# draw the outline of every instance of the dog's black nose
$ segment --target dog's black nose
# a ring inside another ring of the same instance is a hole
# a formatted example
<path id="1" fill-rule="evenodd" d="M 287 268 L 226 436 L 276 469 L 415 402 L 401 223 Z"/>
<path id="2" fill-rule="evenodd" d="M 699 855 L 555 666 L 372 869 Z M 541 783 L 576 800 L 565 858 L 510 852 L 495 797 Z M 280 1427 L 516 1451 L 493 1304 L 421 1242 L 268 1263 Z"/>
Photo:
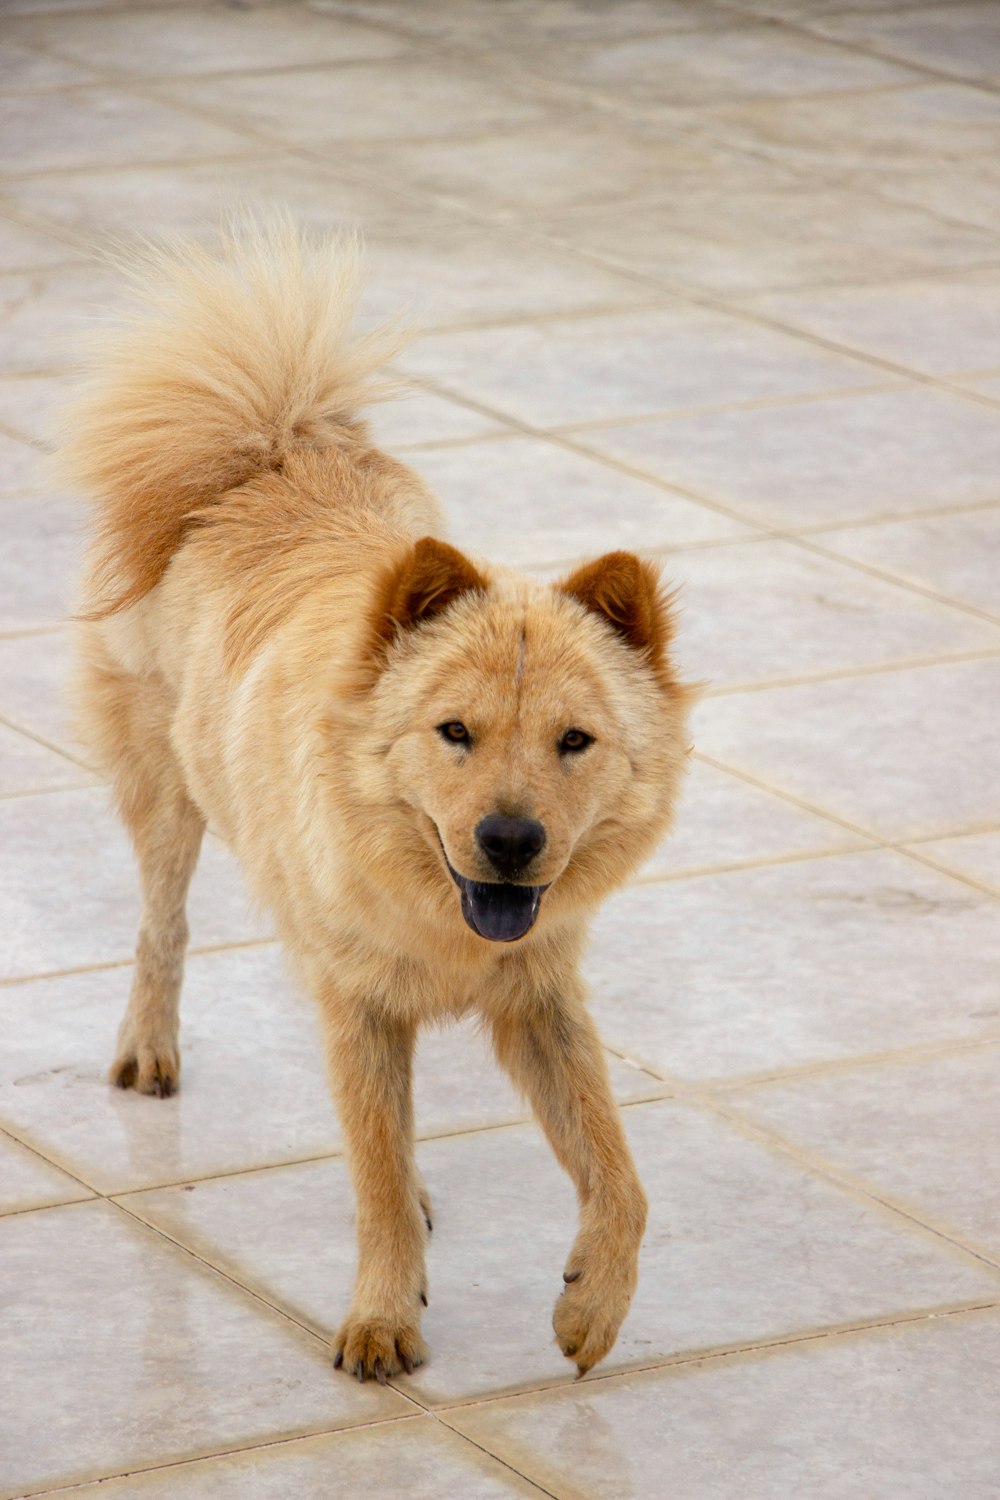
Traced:
<path id="1" fill-rule="evenodd" d="M 526 867 L 545 845 L 546 835 L 543 825 L 536 820 L 495 815 L 490 815 L 482 819 L 476 830 L 477 841 L 497 871 L 505 877 L 512 877 Z"/>

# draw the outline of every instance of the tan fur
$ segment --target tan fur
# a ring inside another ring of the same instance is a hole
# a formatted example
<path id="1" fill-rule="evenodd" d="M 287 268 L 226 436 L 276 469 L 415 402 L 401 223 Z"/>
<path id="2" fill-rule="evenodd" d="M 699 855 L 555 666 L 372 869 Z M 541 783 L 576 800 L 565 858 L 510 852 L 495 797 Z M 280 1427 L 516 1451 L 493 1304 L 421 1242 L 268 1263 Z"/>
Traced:
<path id="1" fill-rule="evenodd" d="M 634 1289 L 646 1210 L 578 973 L 587 920 L 601 899 L 635 870 L 667 828 L 685 756 L 687 694 L 669 664 L 670 616 L 652 568 L 615 552 L 553 588 L 471 561 L 442 541 L 439 506 L 412 470 L 371 448 L 357 411 L 386 340 L 346 343 L 356 258 L 344 245 L 308 246 L 285 225 L 228 243 L 219 257 L 186 247 L 144 262 L 153 313 L 132 323 L 102 356 L 65 462 L 96 503 L 95 535 L 78 638 L 77 696 L 83 733 L 109 772 L 138 856 L 144 901 L 133 988 L 112 1076 L 119 1085 L 168 1094 L 178 1083 L 177 1008 L 186 938 L 183 902 L 206 821 L 226 838 L 321 1009 L 332 1080 L 357 1193 L 359 1264 L 354 1299 L 335 1346 L 345 1370 L 382 1379 L 420 1363 L 427 1201 L 414 1163 L 410 1068 L 419 1025 L 476 1010 L 578 1189 L 582 1214 L 554 1321 L 561 1348 L 584 1372 L 610 1350 Z M 448 864 L 470 881 L 496 880 L 474 832 L 486 814 L 538 819 L 548 836 L 530 880 L 546 889 L 535 926 L 515 943 L 489 942 L 466 925 Z M 594 738 L 583 754 L 559 754 L 560 737 L 575 726 Z M 468 727 L 473 748 L 447 742 L 437 727 L 456 720 Z"/>

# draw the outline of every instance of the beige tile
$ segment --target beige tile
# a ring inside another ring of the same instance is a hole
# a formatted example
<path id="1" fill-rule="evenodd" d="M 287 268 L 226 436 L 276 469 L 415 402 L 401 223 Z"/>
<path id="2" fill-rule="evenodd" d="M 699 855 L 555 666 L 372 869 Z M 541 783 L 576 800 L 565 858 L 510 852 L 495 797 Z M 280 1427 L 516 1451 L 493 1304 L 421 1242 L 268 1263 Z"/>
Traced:
<path id="1" fill-rule="evenodd" d="M 299 69 L 294 76 L 294 88 L 290 88 L 288 76 L 281 74 L 234 75 L 205 82 L 171 84 L 168 97 L 177 104 L 211 111 L 214 117 L 293 144 L 321 148 L 337 142 L 469 134 L 541 119 L 547 111 L 528 94 L 485 80 L 473 71 L 432 58 L 358 64 L 349 68 Z"/>
<path id="2" fill-rule="evenodd" d="M 177 233 L 211 236 L 230 214 L 251 205 L 256 213 L 285 209 L 305 228 L 321 231 L 356 225 L 366 229 L 412 228 L 431 211 L 391 191 L 385 184 L 357 182 L 325 163 L 262 149 L 251 157 L 232 157 L 215 161 L 186 161 L 80 172 L 54 172 L 5 182 L 4 193 L 23 210 L 104 245 L 109 237 L 155 236 Z"/>
<path id="3" fill-rule="evenodd" d="M 231 130 L 206 122 L 147 97 L 139 99 L 101 87 L 47 95 L 41 110 L 37 95 L 8 95 L 0 100 L 0 121 L 5 141 L 4 174 L 11 177 L 38 171 L 185 158 L 236 153 L 246 149 L 243 138 Z"/>
<path id="4" fill-rule="evenodd" d="M 165 9 L 142 10 L 127 7 L 115 12 L 74 14 L 12 24 L 11 35 L 49 48 L 56 56 L 103 70 L 138 75 L 221 73 L 319 63 L 334 64 L 398 55 L 404 44 L 381 32 L 297 6 L 245 9 L 216 7 L 205 4 L 177 4 Z"/>
<path id="5" fill-rule="evenodd" d="M 872 14 L 850 9 L 846 15 L 824 18 L 819 25 L 823 33 L 850 44 L 858 43 L 882 55 L 943 72 L 970 78 L 1000 77 L 1000 16 L 992 3 L 956 3 L 945 5 L 923 5 L 914 10 L 902 8 L 895 14 L 890 11 Z"/>
<path id="6" fill-rule="evenodd" d="M 0 847 L 5 851 L 0 867 L 0 928 L 5 934 L 0 966 L 0 978 L 14 978 L 131 959 L 140 916 L 137 880 L 127 838 L 111 809 L 109 792 L 101 786 L 0 801 Z M 214 838 L 206 841 L 188 905 L 193 946 L 238 942 L 266 935 L 266 927 L 252 913 L 236 865 Z"/>
<path id="7" fill-rule="evenodd" d="M 374 405 L 365 413 L 375 442 L 389 452 L 417 449 L 441 443 L 470 441 L 496 435 L 510 430 L 502 420 L 479 412 L 458 402 L 416 388 L 403 386 L 395 398 Z M 419 469 L 423 461 L 423 454 L 408 460 Z"/>
<path id="8" fill-rule="evenodd" d="M 782 688 L 705 702 L 698 716 L 696 742 L 708 754 L 891 839 L 940 836 L 1000 820 L 995 771 L 997 694 L 1000 690 L 1000 660 L 936 665 L 839 681 Z"/>
<path id="9" fill-rule="evenodd" d="M 741 1116 L 814 1153 L 871 1187 L 877 1194 L 905 1207 L 920 1220 L 962 1238 L 1000 1263 L 1000 1199 L 994 1167 L 1000 1120 L 1000 1057 L 996 1046 L 974 1051 L 833 1073 L 801 1082 L 735 1091 L 725 1099 Z M 1000 1002 L 991 1007 L 994 1024 L 1000 1030 Z"/>
<path id="10" fill-rule="evenodd" d="M 995 367 L 1000 356 L 1000 272 L 966 274 L 959 276 L 898 280 L 891 283 L 800 293 L 771 295 L 754 301 L 755 308 L 789 326 L 924 374 L 949 375 Z"/>
<path id="11" fill-rule="evenodd" d="M 6 502 L 9 496 L 37 492 L 48 487 L 49 480 L 43 455 L 33 446 L 0 432 L 0 501 Z"/>
<path id="12" fill-rule="evenodd" d="M 914 853 L 925 854 L 950 869 L 991 885 L 1000 893 L 1000 832 L 978 834 L 970 834 L 949 839 L 927 841 L 914 846 Z"/>
<path id="13" fill-rule="evenodd" d="M 961 612 L 806 551 L 791 541 L 736 543 L 686 553 L 666 559 L 665 572 L 672 585 L 679 586 L 681 607 L 678 656 L 685 675 L 715 688 L 875 666 L 951 652 L 1000 648 L 1000 626 L 978 621 Z"/>
<path id="14" fill-rule="evenodd" d="M 627 277 L 593 267 L 569 254 L 528 243 L 507 232 L 461 223 L 441 215 L 432 223 L 398 234 L 376 234 L 368 239 L 370 273 L 364 308 L 376 318 L 402 316 L 424 326 L 487 322 L 577 310 L 586 311 L 648 303 L 651 291 Z"/>
<path id="15" fill-rule="evenodd" d="M 995 900 L 896 853 L 850 854 L 633 888 L 613 897 L 597 918 L 585 969 L 591 986 L 593 1011 L 607 1043 L 655 1071 L 687 1080 L 722 1079 L 786 1069 L 928 1043 L 996 1035 L 996 967 L 1000 952 Z"/>
<path id="16" fill-rule="evenodd" d="M 342 1140 L 325 1073 L 321 1033 L 312 1002 L 292 980 L 280 949 L 270 946 L 188 957 L 181 1007 L 182 1082 L 179 1095 L 164 1101 L 114 1089 L 106 1082 L 117 1029 L 128 998 L 130 967 L 23 982 L 2 989 L 7 1041 L 0 1069 L 0 1119 L 15 1133 L 107 1194 L 328 1155 L 342 1150 Z M 523 1120 L 528 1113 L 471 1024 L 422 1033 L 416 1063 L 415 1103 L 417 1130 L 423 1137 Z M 608 1059 L 616 1095 L 623 1100 L 644 1096 L 660 1087 L 652 1076 L 613 1057 Z"/>
<path id="17" fill-rule="evenodd" d="M 330 1435 L 296 1440 L 100 1483 L 101 1497 L 166 1497 L 175 1500 L 257 1500 L 329 1500 L 333 1476 L 339 1493 L 370 1491 L 374 1475 L 382 1492 L 407 1496 L 409 1500 L 441 1500 L 441 1496 L 461 1496 L 463 1500 L 529 1500 L 542 1494 L 537 1487 L 430 1416 L 404 1419 Z M 91 1486 L 83 1486 L 80 1494 L 91 1493 Z"/>
<path id="18" fill-rule="evenodd" d="M 781 186 L 766 183 L 734 184 L 721 191 L 711 181 L 692 183 L 659 204 L 649 204 L 626 216 L 612 209 L 556 215 L 535 222 L 550 237 L 649 277 L 730 294 L 911 275 L 922 270 L 996 262 L 1000 240 L 984 230 L 944 220 L 916 206 L 887 201 L 859 188 L 813 185 L 807 176 L 790 176 Z"/>
<path id="19" fill-rule="evenodd" d="M 75 383 L 71 377 L 35 375 L 0 376 L 0 422 L 22 436 L 50 450 L 58 438 L 60 412 L 70 399 Z M 31 482 L 38 487 L 51 490 L 54 481 L 52 471 L 38 455 L 28 465 L 22 455 L 22 468 L 30 472 Z M 16 468 L 12 474 L 4 464 L 4 477 L 11 491 L 18 476 Z"/>
<path id="20" fill-rule="evenodd" d="M 669 29 L 690 29 L 716 24 L 726 13 L 704 0 L 619 0 L 612 6 L 595 6 L 586 0 L 548 0 L 543 7 L 529 0 L 440 0 L 432 6 L 413 6 L 406 0 L 310 0 L 310 8 L 323 13 L 345 14 L 438 41 L 491 49 L 498 43 L 530 51 L 540 39 L 574 40 L 649 33 Z"/>
<path id="21" fill-rule="evenodd" d="M 644 867 L 641 875 L 650 876 L 754 863 L 858 846 L 859 839 L 841 826 L 803 810 L 777 796 L 693 758 L 683 783 L 676 824 Z"/>
<path id="22" fill-rule="evenodd" d="M 536 426 L 547 427 L 626 417 L 693 406 L 721 404 L 870 384 L 882 378 L 869 367 L 737 317 L 676 305 L 593 318 L 558 319 L 543 325 L 520 325 L 427 336 L 402 357 L 403 368 Z"/>
<path id="23" fill-rule="evenodd" d="M 76 363 L 93 344 L 94 331 L 112 319 L 122 300 L 122 279 L 105 269 L 88 264 L 70 267 L 42 268 L 31 274 L 13 274 L 0 278 L 0 315 L 5 335 L 0 356 L 0 374 L 19 374 L 61 370 Z"/>
<path id="24" fill-rule="evenodd" d="M 89 82 L 94 76 L 93 69 L 78 66 L 57 57 L 49 56 L 24 44 L 24 31 L 11 21 L 11 9 L 5 5 L 5 31 L 3 43 L 0 47 L 0 89 L 21 91 L 56 88 Z M 38 107 L 44 109 L 45 103 L 40 101 Z"/>
<path id="25" fill-rule="evenodd" d="M 703 33 L 682 33 L 632 38 L 543 51 L 539 60 L 540 71 L 594 94 L 628 106 L 652 107 L 663 106 L 703 108 L 731 100 L 806 96 L 816 93 L 870 89 L 921 81 L 921 75 L 912 70 L 792 29 L 782 32 L 765 23 L 712 27 L 708 44 Z"/>
<path id="26" fill-rule="evenodd" d="M 80 259 L 82 252 L 71 241 L 61 239 L 25 225 L 12 218 L 4 216 L 0 218 L 0 270 L 5 272 L 15 270 L 29 271 L 46 264 L 57 264 Z"/>
<path id="27" fill-rule="evenodd" d="M 5 1378 L 17 1393 L 16 1412 L 0 1439 L 0 1470 L 7 1496 L 266 1441 L 401 1415 L 413 1409 L 394 1392 L 334 1378 L 322 1346 L 108 1204 L 87 1203 L 10 1217 L 0 1223 L 0 1261 L 9 1304 L 1 1332 Z M 58 1417 L 54 1420 L 53 1391 L 58 1387 Z"/>
<path id="28" fill-rule="evenodd" d="M 966 1315 L 767 1351 L 764 1355 L 697 1363 L 614 1382 L 586 1382 L 574 1388 L 466 1408 L 450 1415 L 448 1421 L 565 1500 L 644 1500 L 669 1485 L 671 1495 L 719 1500 L 783 1500 L 794 1494 L 836 1496 L 838 1500 L 870 1500 L 874 1496 L 931 1500 L 956 1492 L 988 1496 L 995 1483 L 996 1457 L 992 1442 L 993 1392 L 1000 1377 L 1000 1330 L 995 1313 Z"/>
<path id="29" fill-rule="evenodd" d="M 62 787 L 79 786 L 95 779 L 78 765 L 39 744 L 22 733 L 0 722 L 0 797 Z M 4 706 L 0 698 L 0 720 L 3 716 Z"/>
<path id="30" fill-rule="evenodd" d="M 984 378 L 976 378 L 965 383 L 969 389 L 986 395 L 995 400 L 1000 400 L 1000 374 Z"/>
<path id="31" fill-rule="evenodd" d="M 70 649 L 66 633 L 54 630 L 45 634 L 0 638 L 0 714 L 15 724 L 69 752 L 72 757 L 82 757 L 84 753 L 72 730 L 66 694 L 66 685 L 70 668 Z"/>
<path id="32" fill-rule="evenodd" d="M 43 496 L 3 500 L 0 517 L 3 527 L 3 544 L 0 550 L 0 631 L 11 631 L 63 623 L 75 607 L 82 555 L 84 512 L 78 501 Z"/>
<path id="33" fill-rule="evenodd" d="M 993 411 L 942 391 L 910 388 L 843 396 L 766 409 L 699 414 L 666 421 L 626 424 L 586 433 L 586 446 L 649 471 L 663 479 L 740 510 L 751 520 L 791 528 L 840 524 L 996 499 L 1000 456 L 1000 430 Z"/>
<path id="34" fill-rule="evenodd" d="M 698 116 L 712 134 L 748 149 L 760 150 L 776 161 L 830 173 L 849 171 L 878 182 L 880 190 L 891 189 L 910 172 L 946 171 L 981 160 L 989 168 L 995 160 L 995 141 L 1000 119 L 1000 101 L 992 94 L 950 83 L 931 82 L 917 87 L 719 107 Z"/>
<path id="35" fill-rule="evenodd" d="M 12 1213 L 90 1198 L 94 1195 L 85 1187 L 29 1149 L 7 1136 L 0 1136 L 0 1215 Z"/>
<path id="36" fill-rule="evenodd" d="M 626 222 L 646 206 L 668 200 L 700 184 L 747 184 L 764 178 L 771 183 L 781 170 L 734 156 L 681 130 L 645 133 L 631 122 L 628 127 L 588 116 L 577 119 L 558 117 L 512 129 L 502 124 L 469 140 L 445 139 L 350 147 L 346 158 L 378 180 L 414 189 L 435 199 L 500 218 L 520 220 L 528 229 L 554 213 L 603 205 L 627 215 Z"/>
<path id="37" fill-rule="evenodd" d="M 816 540 L 824 547 L 970 605 L 1000 615 L 1000 506 L 995 508 L 825 533 Z"/>
<path id="38" fill-rule="evenodd" d="M 647 1363 L 678 1353 L 956 1301 L 1000 1296 L 1000 1274 L 761 1147 L 719 1120 L 680 1104 L 656 1102 L 624 1111 L 629 1137 L 651 1204 L 639 1289 L 606 1371 Z M 436 1209 L 428 1255 L 429 1307 L 423 1322 L 432 1357 L 406 1384 L 421 1400 L 441 1405 L 539 1381 L 569 1380 L 571 1371 L 551 1338 L 551 1308 L 575 1229 L 575 1195 L 537 1130 L 520 1127 L 424 1143 L 417 1155 Z M 331 1160 L 128 1197 L 141 1215 L 325 1333 L 334 1331 L 348 1295 L 352 1263 L 351 1198 L 343 1162 Z"/>
<path id="39" fill-rule="evenodd" d="M 525 566 L 558 563 L 622 547 L 645 548 L 711 541 L 748 532 L 739 522 L 598 462 L 532 438 L 508 438 L 413 455 L 413 464 L 443 501 L 450 531 L 459 545 L 493 561 Z"/>
<path id="40" fill-rule="evenodd" d="M 896 169 L 878 186 L 893 198 L 996 233 L 1000 230 L 1000 174 L 987 156 L 970 156 L 965 162 L 958 156 L 948 162 L 947 170 L 925 164 Z"/>

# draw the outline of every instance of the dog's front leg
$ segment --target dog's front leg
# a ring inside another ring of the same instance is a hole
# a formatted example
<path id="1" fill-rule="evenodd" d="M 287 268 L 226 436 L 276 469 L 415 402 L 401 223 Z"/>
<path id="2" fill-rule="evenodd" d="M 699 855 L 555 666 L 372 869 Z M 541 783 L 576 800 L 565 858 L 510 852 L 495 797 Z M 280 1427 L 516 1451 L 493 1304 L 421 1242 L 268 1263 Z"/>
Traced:
<path id="1" fill-rule="evenodd" d="M 580 1228 L 564 1270 L 565 1289 L 555 1304 L 553 1323 L 562 1352 L 577 1363 L 581 1376 L 611 1350 L 637 1284 L 639 1249 L 646 1222 L 647 1205 L 613 1097 L 602 1045 L 583 1003 L 582 985 L 575 981 L 566 997 L 545 996 L 490 1018 L 497 1056 L 530 1101 L 556 1155 L 575 1183 L 580 1203 Z"/>
<path id="2" fill-rule="evenodd" d="M 427 1351 L 420 1333 L 421 1311 L 426 1302 L 425 1237 L 428 1225 L 414 1160 L 411 1082 L 415 1029 L 412 1023 L 389 1016 L 367 1001 L 327 993 L 322 996 L 331 1077 L 341 1119 L 357 1202 L 358 1269 L 351 1308 L 335 1339 L 335 1364 L 363 1381 L 367 1376 L 382 1380 L 423 1363 Z"/>

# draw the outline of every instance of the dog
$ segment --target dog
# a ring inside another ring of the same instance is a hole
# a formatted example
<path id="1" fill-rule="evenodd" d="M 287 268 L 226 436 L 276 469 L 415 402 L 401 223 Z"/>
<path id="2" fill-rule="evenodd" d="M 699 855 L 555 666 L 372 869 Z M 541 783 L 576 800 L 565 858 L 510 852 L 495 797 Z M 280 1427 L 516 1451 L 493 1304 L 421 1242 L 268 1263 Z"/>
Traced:
<path id="1" fill-rule="evenodd" d="M 98 348 L 63 451 L 64 470 L 93 503 L 93 523 L 77 626 L 74 695 L 82 738 L 107 774 L 137 857 L 143 904 L 131 992 L 110 1077 L 118 1086 L 165 1097 L 179 1087 L 178 1012 L 187 934 L 184 903 L 207 823 L 239 858 L 251 892 L 270 912 L 297 974 L 316 999 L 357 1202 L 358 1267 L 352 1302 L 334 1343 L 336 1367 L 381 1382 L 422 1364 L 429 1201 L 415 1163 L 410 1063 L 421 1024 L 475 1012 L 577 1189 L 581 1215 L 552 1318 L 559 1347 L 582 1376 L 611 1350 L 636 1286 L 647 1204 L 623 1131 L 579 969 L 588 921 L 601 900 L 635 871 L 668 829 L 688 751 L 686 720 L 691 694 L 672 663 L 673 608 L 651 563 L 614 550 L 550 585 L 471 559 L 444 540 L 440 505 L 413 470 L 373 446 L 361 411 L 388 391 L 378 374 L 400 345 L 396 332 L 351 333 L 362 264 L 358 244 L 342 237 L 309 238 L 281 219 L 224 233 L 215 249 L 188 242 L 140 252 L 129 273 L 143 307 Z"/>

